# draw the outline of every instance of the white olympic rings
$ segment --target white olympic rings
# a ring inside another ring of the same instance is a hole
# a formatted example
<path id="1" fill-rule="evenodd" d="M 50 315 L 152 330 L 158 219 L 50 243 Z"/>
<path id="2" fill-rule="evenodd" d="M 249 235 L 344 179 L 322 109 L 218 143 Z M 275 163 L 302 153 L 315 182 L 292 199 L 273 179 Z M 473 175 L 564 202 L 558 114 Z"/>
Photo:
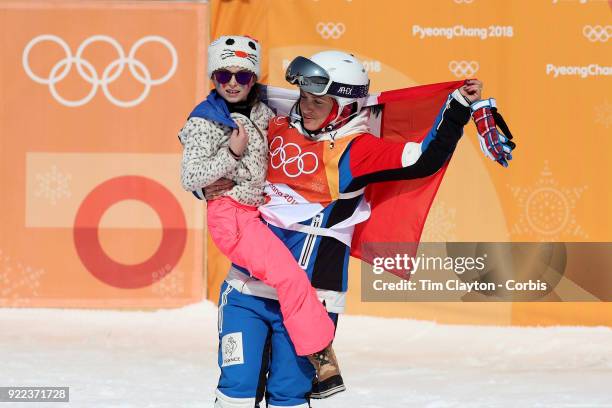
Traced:
<path id="1" fill-rule="evenodd" d="M 28 76 L 37 83 L 48 85 L 52 96 L 60 103 L 69 107 L 77 107 L 88 103 L 96 94 L 98 87 L 102 88 L 104 94 L 110 102 L 120 107 L 126 108 L 138 105 L 146 98 L 152 86 L 162 84 L 171 78 L 176 71 L 178 63 L 178 56 L 176 50 L 170 41 L 163 37 L 154 35 L 145 36 L 134 43 L 127 56 L 118 41 L 107 35 L 95 35 L 88 38 L 80 44 L 74 57 L 68 45 L 62 38 L 55 35 L 45 34 L 33 38 L 26 46 L 23 51 L 22 60 L 23 67 Z M 134 57 L 140 47 L 149 42 L 158 42 L 167 48 L 171 55 L 172 60 L 171 67 L 165 75 L 157 79 L 152 79 L 149 69 L 139 60 Z M 29 56 L 33 47 L 44 41 L 54 42 L 62 48 L 66 56 L 53 66 L 47 78 L 36 75 L 30 67 Z M 128 101 L 120 100 L 113 96 L 109 89 L 109 85 L 123 73 L 126 63 L 133 77 L 145 86 L 142 92 L 137 98 Z M 64 79 L 71 72 L 72 64 L 76 65 L 77 71 L 84 80 L 93 86 L 86 96 L 78 100 L 69 100 L 61 96 L 57 91 L 56 84 Z M 116 50 L 118 57 L 104 68 L 101 77 L 91 62 L 83 58 L 83 53 L 88 46 L 95 42 L 104 42 L 109 44 Z"/>
<path id="2" fill-rule="evenodd" d="M 594 42 L 607 42 L 612 35 L 612 25 L 602 26 L 598 25 L 594 26 L 586 25 L 583 28 L 583 34 L 589 41 Z"/>
<path id="3" fill-rule="evenodd" d="M 320 22 L 316 25 L 316 30 L 323 39 L 327 39 L 331 38 L 334 39 L 338 39 L 344 34 L 346 30 L 346 26 L 342 23 L 336 23 L 330 22 L 326 23 Z"/>
<path id="4" fill-rule="evenodd" d="M 280 136 L 276 136 L 270 144 L 270 165 L 275 169 L 282 167 L 284 172 L 288 177 L 293 178 L 297 177 L 303 174 L 312 174 L 317 170 L 319 162 L 316 154 L 312 152 L 308 152 L 302 153 L 300 146 L 294 143 L 290 143 L 284 144 L 284 139 Z M 312 156 L 314 159 L 314 165 L 312 169 L 306 170 L 305 167 L 304 157 Z M 290 173 L 287 168 L 287 166 L 296 162 L 298 173 Z M 288 158 L 287 148 L 295 149 L 295 155 Z M 275 147 L 274 146 L 277 141 L 280 141 L 279 145 Z"/>
<path id="5" fill-rule="evenodd" d="M 454 74 L 455 76 L 460 78 L 463 77 L 469 77 L 474 75 L 478 71 L 479 67 L 478 62 L 474 61 L 449 61 L 449 68 L 450 72 Z"/>

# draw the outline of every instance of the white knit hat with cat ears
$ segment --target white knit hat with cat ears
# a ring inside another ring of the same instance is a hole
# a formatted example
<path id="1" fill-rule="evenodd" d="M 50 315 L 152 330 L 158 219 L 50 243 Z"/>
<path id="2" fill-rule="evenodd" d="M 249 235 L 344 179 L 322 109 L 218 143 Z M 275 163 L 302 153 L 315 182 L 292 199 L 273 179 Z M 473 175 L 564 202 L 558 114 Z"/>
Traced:
<path id="1" fill-rule="evenodd" d="M 252 72 L 259 78 L 260 76 L 260 46 L 257 40 L 251 38 L 246 36 L 232 36 L 222 36 L 212 42 L 208 48 L 208 78 L 212 77 L 213 72 L 219 69 L 236 66 Z"/>

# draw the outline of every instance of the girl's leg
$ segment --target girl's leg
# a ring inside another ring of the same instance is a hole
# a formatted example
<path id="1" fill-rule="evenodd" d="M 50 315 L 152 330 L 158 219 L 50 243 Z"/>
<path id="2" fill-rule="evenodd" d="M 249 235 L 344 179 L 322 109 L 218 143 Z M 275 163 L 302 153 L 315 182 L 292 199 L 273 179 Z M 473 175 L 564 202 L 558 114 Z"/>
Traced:
<path id="1" fill-rule="evenodd" d="M 286 247 L 259 218 L 259 212 L 251 207 L 243 206 L 227 197 L 211 201 L 208 208 L 208 227 L 215 243 L 219 248 L 232 262 L 249 270 L 251 275 L 276 289 L 285 325 L 299 355 L 307 355 L 320 351 L 330 344 L 334 335 L 334 326 L 324 307 L 319 300 L 304 270 L 300 268 L 292 254 Z"/>
<path id="2" fill-rule="evenodd" d="M 319 300 L 316 293 L 305 271 L 300 267 L 290 251 L 284 244 L 261 220 L 257 211 L 238 211 L 238 218 L 241 232 L 239 239 L 232 255 L 232 259 L 237 264 L 246 268 L 253 276 L 276 289 L 286 329 L 295 347 L 297 354 L 304 356 L 320 351 L 330 344 L 334 336 L 335 327 L 323 305 Z"/>
<path id="3" fill-rule="evenodd" d="M 322 399 L 330 397 L 338 393 L 346 390 L 339 368 L 335 353 L 331 345 L 320 352 L 308 357 L 315 368 L 317 373 L 312 386 L 312 391 L 310 397 L 313 399 Z M 339 315 L 335 313 L 328 313 L 337 328 L 337 324 Z"/>

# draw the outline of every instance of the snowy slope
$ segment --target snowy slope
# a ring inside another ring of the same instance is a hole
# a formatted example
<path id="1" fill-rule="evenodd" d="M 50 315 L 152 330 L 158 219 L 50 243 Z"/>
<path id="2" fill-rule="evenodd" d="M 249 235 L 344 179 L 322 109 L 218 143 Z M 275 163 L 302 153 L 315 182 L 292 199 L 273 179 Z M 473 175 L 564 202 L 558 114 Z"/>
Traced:
<path id="1" fill-rule="evenodd" d="M 342 316 L 335 347 L 349 391 L 327 400 L 312 402 L 313 407 L 387 408 L 392 407 L 612 407 L 612 330 L 608 328 L 506 328 L 440 325 L 421 321 Z M 15 404 L 22 408 L 31 406 L 56 407 L 211 407 L 218 374 L 217 362 L 216 307 L 207 301 L 179 309 L 150 312 L 128 312 L 39 309 L 0 309 L 0 386 L 70 386 L 71 404 Z M 0 403 L 0 408 L 11 404 Z"/>

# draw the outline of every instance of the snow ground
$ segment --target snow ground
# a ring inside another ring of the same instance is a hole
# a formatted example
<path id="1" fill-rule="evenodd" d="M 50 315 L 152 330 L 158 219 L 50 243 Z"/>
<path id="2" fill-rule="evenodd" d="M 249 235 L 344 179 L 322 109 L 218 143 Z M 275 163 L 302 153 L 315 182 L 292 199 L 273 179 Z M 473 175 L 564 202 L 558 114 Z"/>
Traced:
<path id="1" fill-rule="evenodd" d="M 612 329 L 601 327 L 512 328 L 441 325 L 420 321 L 349 316 L 342 315 L 335 346 L 348 390 L 327 400 L 311 402 L 314 408 L 346 407 L 361 408 L 425 407 L 430 408 L 473 407 L 612 407 Z M 206 301 L 183 308 L 150 312 L 98 311 L 46 309 L 0 309 L 0 386 L 69 386 L 71 403 L 0 403 L 0 408 L 14 405 L 18 407 L 134 407 L 211 408 L 218 374 L 216 363 L 217 338 L 216 329 L 216 306 Z"/>

